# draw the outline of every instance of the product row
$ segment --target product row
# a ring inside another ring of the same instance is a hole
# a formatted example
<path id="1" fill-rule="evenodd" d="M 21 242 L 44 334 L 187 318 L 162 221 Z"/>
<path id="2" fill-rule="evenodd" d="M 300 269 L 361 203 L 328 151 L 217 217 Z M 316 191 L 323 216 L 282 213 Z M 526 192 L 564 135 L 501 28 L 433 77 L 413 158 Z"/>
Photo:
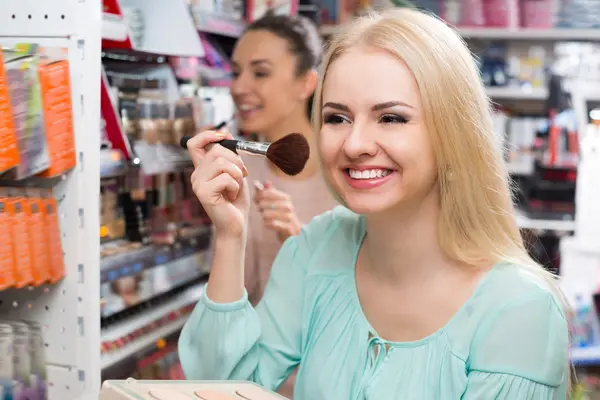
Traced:
<path id="1" fill-rule="evenodd" d="M 460 0 L 414 0 L 413 3 L 434 12 L 455 26 L 476 27 L 509 28 L 513 29 L 521 27 L 526 28 L 549 29 L 554 27 L 567 28 L 600 28 L 600 2 L 593 0 Z"/>
<path id="2" fill-rule="evenodd" d="M 50 177 L 58 176 L 73 168 L 76 163 L 76 156 L 73 127 L 69 63 L 65 49 L 43 47 L 33 44 L 21 44 L 13 47 L 4 47 L 0 52 L 0 174 L 4 174 L 1 178 L 20 180 L 33 176 Z"/>
<path id="3" fill-rule="evenodd" d="M 185 238 L 180 237 L 176 244 L 159 246 L 154 245 L 141 247 L 137 249 L 106 257 L 101 260 L 101 318 L 108 318 L 140 304 L 179 289 L 206 276 L 209 271 L 209 258 L 210 228 L 199 229 Z M 102 247 L 118 247 L 110 243 Z"/>
<path id="4" fill-rule="evenodd" d="M 61 237 L 61 233 L 57 211 L 57 203 L 51 191 L 39 189 L 0 188 L 0 290 L 12 287 L 19 288 L 27 286 L 38 286 L 46 282 L 54 283 L 64 277 L 65 268 Z"/>
<path id="5" fill-rule="evenodd" d="M 576 168 L 579 158 L 578 133 L 574 128 L 575 124 L 573 112 L 567 111 L 557 115 L 553 126 L 548 118 L 531 115 L 512 115 L 512 111 L 508 109 L 496 108 L 493 119 L 494 129 L 504 146 L 510 172 L 514 174 L 525 175 L 533 174 L 536 162 L 546 167 L 569 168 Z"/>
<path id="6" fill-rule="evenodd" d="M 169 88 L 166 79 L 149 78 L 141 76 L 132 77 L 115 74 L 109 74 L 109 81 L 111 88 L 111 99 L 118 111 L 123 131 L 130 143 L 135 143 L 139 141 L 150 144 L 178 145 L 182 137 L 195 135 L 197 129 L 228 123 L 233 119 L 232 103 L 229 96 L 221 96 L 214 90 L 198 88 L 187 86 L 173 102 L 172 88 Z M 224 110 L 230 110 L 224 116 Z"/>
<path id="7" fill-rule="evenodd" d="M 179 172 L 149 176 L 144 174 L 140 168 L 130 168 L 124 176 L 112 179 L 106 179 L 101 182 L 100 193 L 100 235 L 102 241 L 122 239 L 135 243 L 163 245 L 175 243 L 180 236 L 186 237 L 188 230 L 204 226 L 210 223 L 203 208 L 197 200 L 192 188 L 190 178 L 193 168 L 188 168 Z M 113 248 L 107 247 L 104 257 L 121 251 L 121 247 Z M 126 247 L 123 251 L 130 251 Z"/>
<path id="8" fill-rule="evenodd" d="M 41 327 L 38 323 L 27 321 L 0 321 L 0 399 L 7 400 L 48 400 L 46 361 L 44 341 Z"/>

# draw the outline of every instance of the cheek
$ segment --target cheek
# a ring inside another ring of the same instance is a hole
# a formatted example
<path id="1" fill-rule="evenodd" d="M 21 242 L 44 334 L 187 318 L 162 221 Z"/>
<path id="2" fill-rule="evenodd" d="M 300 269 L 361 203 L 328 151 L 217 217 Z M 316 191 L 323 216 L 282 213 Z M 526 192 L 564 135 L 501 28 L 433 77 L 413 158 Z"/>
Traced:
<path id="1" fill-rule="evenodd" d="M 343 143 L 340 137 L 330 132 L 325 128 L 323 128 L 320 133 L 319 148 L 320 155 L 322 163 L 325 169 L 337 168 L 338 160 Z"/>

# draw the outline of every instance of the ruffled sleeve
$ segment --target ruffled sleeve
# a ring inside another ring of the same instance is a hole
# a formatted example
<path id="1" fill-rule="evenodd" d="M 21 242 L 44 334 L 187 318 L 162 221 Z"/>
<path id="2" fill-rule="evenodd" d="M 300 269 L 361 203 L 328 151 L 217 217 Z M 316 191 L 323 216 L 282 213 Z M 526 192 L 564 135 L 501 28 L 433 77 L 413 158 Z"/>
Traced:
<path id="1" fill-rule="evenodd" d="M 303 228 L 301 235 L 287 239 L 275 259 L 264 297 L 254 310 L 246 296 L 234 303 L 220 304 L 214 303 L 204 294 L 183 328 L 178 345 L 180 359 L 186 378 L 197 380 L 250 380 L 268 388 L 275 389 L 283 382 L 300 362 L 302 355 L 302 319 L 304 303 L 304 283 L 309 259 L 328 219 L 325 214 Z"/>
<path id="2" fill-rule="evenodd" d="M 488 318 L 479 328 L 472 343 L 471 354 L 467 363 L 468 375 L 467 388 L 461 400 L 548 400 L 565 399 L 569 371 L 568 356 L 568 325 L 552 294 L 540 290 L 512 302 Z"/>

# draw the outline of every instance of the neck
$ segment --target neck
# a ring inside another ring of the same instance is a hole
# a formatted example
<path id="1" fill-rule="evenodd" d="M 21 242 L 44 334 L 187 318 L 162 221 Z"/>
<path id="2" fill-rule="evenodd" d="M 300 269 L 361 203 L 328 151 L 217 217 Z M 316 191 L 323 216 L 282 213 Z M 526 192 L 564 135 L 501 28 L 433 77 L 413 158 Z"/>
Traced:
<path id="1" fill-rule="evenodd" d="M 263 137 L 267 138 L 271 143 L 291 133 L 297 132 L 302 134 L 310 141 L 313 135 L 312 128 L 309 120 L 304 112 L 304 108 L 298 107 L 292 113 L 271 126 L 265 131 L 260 133 Z"/>
<path id="2" fill-rule="evenodd" d="M 364 245 L 368 265 L 373 274 L 388 282 L 396 282 L 409 283 L 418 280 L 424 280 L 436 273 L 442 268 L 453 264 L 445 255 L 441 247 L 438 234 L 439 204 L 438 196 L 434 193 L 430 193 L 424 201 L 407 206 L 400 210 L 391 210 L 383 213 L 371 214 L 366 217 L 367 234 Z"/>
<path id="3" fill-rule="evenodd" d="M 278 140 L 291 133 L 301 133 L 307 140 L 310 147 L 310 156 L 303 171 L 294 177 L 301 179 L 313 176 L 318 170 L 318 162 L 316 153 L 317 149 L 315 141 L 315 136 L 311 124 L 304 111 L 304 107 L 293 113 L 293 114 L 283 119 L 277 124 L 273 126 L 267 131 L 263 132 L 261 136 L 266 137 L 271 142 Z M 282 177 L 289 178 L 287 175 L 285 175 L 274 166 L 270 164 L 274 172 Z"/>

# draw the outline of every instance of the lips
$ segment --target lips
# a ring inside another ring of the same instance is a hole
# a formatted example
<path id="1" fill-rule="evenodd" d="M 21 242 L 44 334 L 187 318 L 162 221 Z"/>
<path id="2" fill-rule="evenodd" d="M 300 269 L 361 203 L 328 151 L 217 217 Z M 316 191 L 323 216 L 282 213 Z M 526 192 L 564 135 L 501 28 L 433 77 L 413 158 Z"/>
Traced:
<path id="1" fill-rule="evenodd" d="M 248 119 L 253 117 L 256 113 L 262 109 L 262 107 L 263 106 L 244 103 L 237 106 L 238 113 L 241 118 L 244 119 Z"/>

